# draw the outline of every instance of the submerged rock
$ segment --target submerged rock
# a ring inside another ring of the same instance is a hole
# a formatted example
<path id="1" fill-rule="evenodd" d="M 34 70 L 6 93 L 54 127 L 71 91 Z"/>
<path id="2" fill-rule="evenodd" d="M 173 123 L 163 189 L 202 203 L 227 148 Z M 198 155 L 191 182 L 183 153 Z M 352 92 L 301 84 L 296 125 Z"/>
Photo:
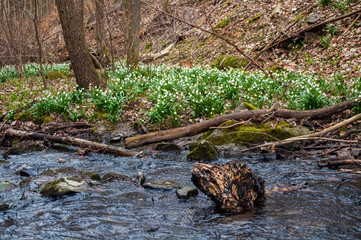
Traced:
<path id="1" fill-rule="evenodd" d="M 88 183 L 82 180 L 74 178 L 60 178 L 60 179 L 46 183 L 41 189 L 40 192 L 44 197 L 61 197 L 65 195 L 73 194 L 81 192 L 87 192 L 89 189 Z"/>
<path id="2" fill-rule="evenodd" d="M 133 179 L 131 177 L 117 173 L 113 172 L 108 172 L 110 173 L 106 173 L 102 178 L 101 181 L 104 182 L 123 181 L 129 181 L 133 182 Z"/>
<path id="3" fill-rule="evenodd" d="M 146 182 L 146 179 L 143 173 L 142 172 L 138 172 L 137 177 L 137 179 L 142 187 L 155 190 L 177 190 L 181 188 L 181 187 L 179 184 L 172 180 L 158 181 L 150 181 Z"/>
<path id="4" fill-rule="evenodd" d="M 40 174 L 39 176 L 43 175 L 47 176 L 56 177 L 71 177 L 85 179 L 89 179 L 93 180 L 98 181 L 101 179 L 99 175 L 98 174 L 86 171 L 79 170 L 74 168 L 75 167 L 62 167 L 64 168 L 60 168 L 52 170 L 46 170 L 41 173 Z"/>
<path id="5" fill-rule="evenodd" d="M 177 195 L 178 198 L 181 199 L 188 199 L 193 196 L 197 196 L 198 194 L 198 189 L 194 187 L 186 187 L 179 189 L 176 191 Z"/>
<path id="6" fill-rule="evenodd" d="M 194 163 L 194 169 L 191 171 L 192 175 L 192 181 L 196 187 L 212 199 L 219 211 L 230 213 L 242 213 L 254 207 L 255 203 L 262 200 L 265 192 L 265 181 L 260 177 L 255 175 L 252 170 L 243 163 L 239 161 L 232 161 L 225 164 L 218 164 L 212 165 L 201 163 Z"/>
<path id="7" fill-rule="evenodd" d="M 0 182 L 0 192 L 7 192 L 12 190 L 18 187 L 17 186 L 15 183 L 14 183 L 10 181 L 3 181 L 5 182 Z"/>
<path id="8" fill-rule="evenodd" d="M 208 141 L 202 140 L 204 141 L 200 141 L 196 147 L 187 155 L 187 159 L 191 161 L 214 161 L 218 159 L 218 152 L 216 148 L 213 144 Z"/>
<path id="9" fill-rule="evenodd" d="M 311 133 L 307 128 L 300 126 L 293 127 L 287 123 L 282 121 L 280 122 L 271 122 L 260 124 L 254 123 L 250 123 L 242 125 L 238 125 L 236 121 L 231 120 L 219 125 L 219 129 L 212 130 L 202 134 L 202 140 L 206 140 L 216 145 L 222 145 L 234 143 L 234 144 L 241 145 L 245 143 L 257 144 L 261 144 L 265 142 L 283 140 L 288 138 L 307 134 Z"/>
<path id="10" fill-rule="evenodd" d="M 158 143 L 155 148 L 155 150 L 167 152 L 174 151 L 181 151 L 183 150 L 182 147 L 176 144 L 172 143 Z"/>
<path id="11" fill-rule="evenodd" d="M 6 211 L 10 209 L 9 205 L 5 203 L 1 204 L 0 205 L 0 213 L 2 211 Z"/>

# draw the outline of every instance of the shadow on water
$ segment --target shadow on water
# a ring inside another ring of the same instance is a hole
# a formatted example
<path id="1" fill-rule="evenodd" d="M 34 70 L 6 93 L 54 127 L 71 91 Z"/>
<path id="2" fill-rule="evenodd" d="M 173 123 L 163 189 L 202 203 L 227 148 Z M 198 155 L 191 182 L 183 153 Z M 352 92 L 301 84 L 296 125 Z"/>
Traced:
<path id="1" fill-rule="evenodd" d="M 306 174 L 269 176 L 283 172 L 298 171 L 318 171 L 313 160 L 284 160 L 249 157 L 243 159 L 254 171 L 265 179 L 269 193 L 264 203 L 252 212 L 238 215 L 222 215 L 214 211 L 212 201 L 203 194 L 185 201 L 179 201 L 174 191 L 146 190 L 125 182 L 113 182 L 95 187 L 88 193 L 81 193 L 55 200 L 41 197 L 34 189 L 17 188 L 11 191 L 0 193 L 0 204 L 5 203 L 9 204 L 10 210 L 0 212 L 0 239 L 361 239 L 361 188 L 354 183 L 342 185 L 338 190 L 337 186 L 344 175 L 312 175 Z M 96 154 L 84 157 L 71 153 L 64 153 L 48 150 L 44 152 L 34 152 L 8 158 L 12 164 L 0 164 L 0 181 L 10 180 L 18 184 L 23 177 L 13 174 L 20 168 L 27 168 L 38 174 L 44 170 L 69 166 L 98 173 L 102 175 L 108 172 L 117 172 L 135 178 L 137 172 L 142 171 L 151 179 L 163 180 L 171 179 L 183 186 L 193 186 L 190 180 L 193 164 L 186 161 L 185 152 L 178 154 L 158 154 L 141 159 L 133 158 L 125 158 Z M 280 191 L 272 192 L 275 187 L 284 186 L 295 186 L 302 183 L 305 187 L 288 193 Z M 218 163 L 233 160 L 221 158 Z"/>

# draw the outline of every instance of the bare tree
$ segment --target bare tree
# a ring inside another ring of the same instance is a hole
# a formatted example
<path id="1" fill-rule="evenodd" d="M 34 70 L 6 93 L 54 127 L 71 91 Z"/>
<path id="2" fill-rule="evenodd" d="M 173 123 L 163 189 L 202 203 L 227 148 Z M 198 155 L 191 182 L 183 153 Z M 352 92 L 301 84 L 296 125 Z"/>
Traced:
<path id="1" fill-rule="evenodd" d="M 65 42 L 73 68 L 77 83 L 80 88 L 89 89 L 90 85 L 105 87 L 107 83 L 101 79 L 95 69 L 88 49 L 86 45 L 85 37 L 84 16 L 84 0 L 55 0 L 61 23 Z"/>
<path id="2" fill-rule="evenodd" d="M 124 3 L 125 20 L 127 36 L 127 63 L 128 67 L 135 68 L 137 65 L 139 61 L 139 40 L 140 20 L 141 16 L 140 15 L 140 0 L 125 0 Z"/>
<path id="3" fill-rule="evenodd" d="M 18 1 L 14 0 L 11 1 L 15 2 L 33 23 L 35 32 L 35 38 L 38 45 L 38 59 L 40 67 L 40 73 L 44 85 L 44 89 L 47 89 L 46 79 L 44 74 L 43 67 L 43 56 L 42 43 L 40 39 L 39 26 L 39 11 L 38 0 L 33 0 L 34 6 L 34 15 L 31 13 L 32 9 L 27 9 L 25 5 L 20 4 Z"/>
<path id="4" fill-rule="evenodd" d="M 106 8 L 104 0 L 95 0 L 96 8 L 95 12 L 96 20 L 96 30 L 97 50 L 100 57 L 102 63 L 106 62 L 105 61 L 104 56 L 105 58 L 106 47 L 104 38 L 105 36 L 105 26 L 104 22 L 105 18 L 105 8 Z"/>

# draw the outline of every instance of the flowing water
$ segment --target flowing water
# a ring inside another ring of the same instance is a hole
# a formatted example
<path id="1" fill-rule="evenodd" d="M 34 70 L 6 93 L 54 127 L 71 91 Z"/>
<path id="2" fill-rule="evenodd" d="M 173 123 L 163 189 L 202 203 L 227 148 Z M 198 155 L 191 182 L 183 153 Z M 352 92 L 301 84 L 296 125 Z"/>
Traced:
<path id="1" fill-rule="evenodd" d="M 267 187 L 270 191 L 264 203 L 253 212 L 235 215 L 226 215 L 215 212 L 213 203 L 208 197 L 201 193 L 197 196 L 184 201 L 178 199 L 175 192 L 143 189 L 127 182 L 112 182 L 92 188 L 91 192 L 67 196 L 56 200 L 42 197 L 39 193 L 19 188 L 6 192 L 0 193 L 0 204 L 5 202 L 10 205 L 10 210 L 0 212 L 0 239 L 7 239 L 361 239 L 361 187 L 357 183 L 345 184 L 337 187 L 344 175 L 287 174 L 269 177 L 282 172 L 299 171 L 333 171 L 328 169 L 321 170 L 316 167 L 314 159 L 272 159 L 259 157 L 237 158 L 244 161 L 255 171 L 266 180 Z M 190 180 L 193 163 L 186 161 L 186 151 L 179 154 L 153 154 L 141 159 L 97 154 L 83 157 L 73 153 L 63 153 L 52 150 L 41 152 L 34 152 L 11 157 L 7 160 L 13 164 L 0 164 L 0 182 L 7 180 L 19 183 L 23 177 L 14 174 L 20 167 L 30 169 L 34 175 L 45 170 L 69 166 L 102 174 L 109 172 L 116 172 L 133 177 L 141 170 L 149 179 L 165 180 L 170 179 L 177 181 L 181 186 L 193 186 Z M 297 187 L 298 183 L 305 187 L 287 193 L 282 191 L 271 191 L 277 187 Z M 216 162 L 221 163 L 236 159 L 236 158 L 222 158 Z"/>

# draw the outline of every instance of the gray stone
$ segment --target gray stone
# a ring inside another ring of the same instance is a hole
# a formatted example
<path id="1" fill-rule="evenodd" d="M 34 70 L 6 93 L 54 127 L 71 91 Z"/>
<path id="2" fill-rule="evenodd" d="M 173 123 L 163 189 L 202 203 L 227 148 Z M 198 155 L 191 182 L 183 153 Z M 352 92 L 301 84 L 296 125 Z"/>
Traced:
<path id="1" fill-rule="evenodd" d="M 318 22 L 322 17 L 322 15 L 315 13 L 310 15 L 309 15 L 307 19 L 307 23 L 310 24 L 314 24 Z"/>
<path id="2" fill-rule="evenodd" d="M 181 199 L 188 199 L 193 196 L 197 196 L 198 194 L 198 189 L 194 187 L 186 187 L 179 189 L 176 191 L 177 195 L 178 198 Z"/>
<path id="3" fill-rule="evenodd" d="M 75 179 L 62 178 L 57 180 L 56 180 L 45 184 L 40 191 L 40 195 L 41 194 L 45 197 L 61 197 L 65 195 L 73 194 L 83 192 L 87 192 L 89 189 L 88 183 L 82 180 Z"/>
<path id="4" fill-rule="evenodd" d="M 138 180 L 140 185 L 145 188 L 149 189 L 158 190 L 177 190 L 181 188 L 181 187 L 179 184 L 172 180 L 158 181 L 146 181 L 145 175 L 142 172 L 138 172 L 137 176 L 137 180 Z"/>
<path id="5" fill-rule="evenodd" d="M 14 183 L 10 181 L 3 181 L 5 182 L 0 182 L 0 192 L 5 192 L 10 191 L 18 187 L 17 186 L 15 183 Z"/>

